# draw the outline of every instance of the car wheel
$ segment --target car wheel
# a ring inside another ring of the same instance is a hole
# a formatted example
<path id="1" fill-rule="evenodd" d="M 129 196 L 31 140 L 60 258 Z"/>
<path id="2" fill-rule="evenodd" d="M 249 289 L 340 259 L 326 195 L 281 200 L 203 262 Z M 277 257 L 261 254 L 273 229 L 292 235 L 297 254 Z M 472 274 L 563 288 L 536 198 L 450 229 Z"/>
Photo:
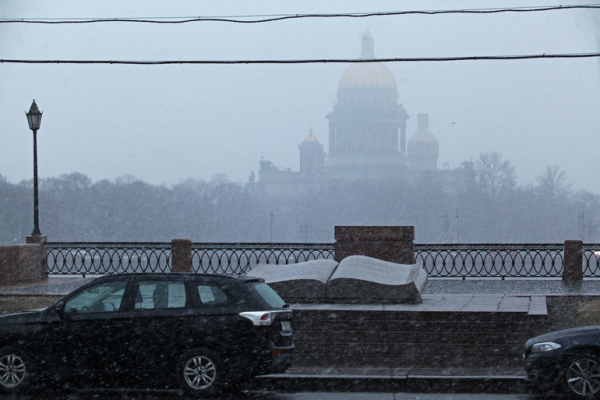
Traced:
<path id="1" fill-rule="evenodd" d="M 215 352 L 203 348 L 199 348 L 188 352 L 180 359 L 178 371 L 178 378 L 181 389 L 188 393 L 197 395 L 206 394 L 212 394 L 221 390 L 221 385 L 224 380 L 224 369 L 220 358 Z"/>
<path id="2" fill-rule="evenodd" d="M 575 398 L 587 399 L 594 398 L 600 391 L 600 358 L 595 355 L 580 353 L 569 358 L 565 366 L 563 378 L 563 388 Z"/>
<path id="3" fill-rule="evenodd" d="M 25 354 L 17 349 L 8 347 L 0 349 L 0 391 L 6 393 L 16 393 L 22 391 L 30 383 L 31 377 L 31 364 Z"/>

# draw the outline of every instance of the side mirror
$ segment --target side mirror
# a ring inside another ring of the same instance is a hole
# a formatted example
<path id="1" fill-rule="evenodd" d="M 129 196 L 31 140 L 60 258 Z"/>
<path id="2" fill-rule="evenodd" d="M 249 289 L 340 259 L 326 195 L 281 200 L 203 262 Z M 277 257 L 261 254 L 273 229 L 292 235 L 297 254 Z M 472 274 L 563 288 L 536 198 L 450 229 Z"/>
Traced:
<path id="1" fill-rule="evenodd" d="M 62 317 L 64 315 L 65 303 L 62 301 L 61 301 L 57 303 L 55 307 L 55 311 L 58 315 Z"/>

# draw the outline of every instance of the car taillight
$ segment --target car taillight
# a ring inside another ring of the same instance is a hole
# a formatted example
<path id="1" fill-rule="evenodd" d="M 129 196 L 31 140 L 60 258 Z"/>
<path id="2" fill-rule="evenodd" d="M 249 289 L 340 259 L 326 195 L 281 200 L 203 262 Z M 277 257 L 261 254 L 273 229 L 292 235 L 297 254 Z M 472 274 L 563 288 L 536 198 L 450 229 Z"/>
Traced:
<path id="1" fill-rule="evenodd" d="M 272 316 L 271 312 L 263 311 L 254 311 L 252 312 L 243 312 L 239 313 L 239 315 L 252 321 L 253 325 L 258 326 L 267 326 L 271 325 L 272 320 Z"/>
<path id="2" fill-rule="evenodd" d="M 271 321 L 271 314 L 269 313 L 264 313 L 260 318 L 260 324 L 263 325 L 270 325 Z"/>

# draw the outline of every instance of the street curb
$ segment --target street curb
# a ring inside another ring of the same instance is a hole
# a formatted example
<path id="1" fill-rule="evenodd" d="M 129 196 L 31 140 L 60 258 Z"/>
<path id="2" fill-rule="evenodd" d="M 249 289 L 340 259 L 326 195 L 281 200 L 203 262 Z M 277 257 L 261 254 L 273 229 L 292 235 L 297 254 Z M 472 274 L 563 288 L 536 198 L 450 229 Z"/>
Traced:
<path id="1" fill-rule="evenodd" d="M 259 376 L 252 385 L 252 389 L 263 389 L 283 392 L 290 391 L 298 392 L 323 391 L 404 392 L 484 393 L 525 394 L 532 393 L 532 389 L 527 379 L 522 376 L 442 376 L 430 375 L 386 376 L 378 375 L 370 376 L 348 375 L 312 375 L 290 374 L 271 375 Z"/>

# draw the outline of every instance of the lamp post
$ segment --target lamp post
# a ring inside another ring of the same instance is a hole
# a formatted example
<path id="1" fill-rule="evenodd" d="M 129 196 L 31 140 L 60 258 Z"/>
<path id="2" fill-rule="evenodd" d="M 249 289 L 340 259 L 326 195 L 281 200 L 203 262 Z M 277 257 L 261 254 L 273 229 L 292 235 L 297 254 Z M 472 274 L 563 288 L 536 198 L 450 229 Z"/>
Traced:
<path id="1" fill-rule="evenodd" d="M 457 219 L 457 243 L 460 243 L 460 214 L 458 209 L 457 208 L 455 215 L 455 216 Z"/>
<path id="2" fill-rule="evenodd" d="M 33 150 L 34 172 L 34 228 L 31 236 L 41 236 L 41 232 L 39 226 L 39 215 L 38 192 L 38 183 L 37 160 L 37 131 L 40 127 L 41 124 L 42 114 L 39 109 L 34 99 L 30 109 L 26 114 L 29 126 L 33 133 Z"/>
<path id="3" fill-rule="evenodd" d="M 270 241 L 273 242 L 273 219 L 274 215 L 273 210 L 271 210 L 270 217 Z"/>
<path id="4" fill-rule="evenodd" d="M 584 212 L 583 210 L 580 210 L 578 213 L 577 217 L 579 221 L 579 225 L 580 235 L 582 242 L 584 239 L 584 227 L 585 223 Z"/>

